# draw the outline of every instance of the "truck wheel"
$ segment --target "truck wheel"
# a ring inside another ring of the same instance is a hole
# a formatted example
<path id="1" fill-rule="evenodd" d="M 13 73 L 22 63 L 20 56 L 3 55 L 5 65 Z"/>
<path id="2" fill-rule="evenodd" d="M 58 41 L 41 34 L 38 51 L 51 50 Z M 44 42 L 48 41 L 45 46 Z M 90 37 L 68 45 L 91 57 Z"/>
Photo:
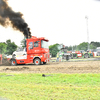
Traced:
<path id="1" fill-rule="evenodd" d="M 43 62 L 43 64 L 46 64 L 46 62 Z"/>
<path id="2" fill-rule="evenodd" d="M 67 60 L 69 60 L 69 56 L 67 54 L 66 59 Z"/>
<path id="3" fill-rule="evenodd" d="M 37 57 L 34 61 L 35 66 L 36 65 L 40 65 L 41 64 L 41 60 L 38 58 Z"/>
<path id="4" fill-rule="evenodd" d="M 85 53 L 84 58 L 89 58 L 89 56 L 90 55 L 86 54 Z"/>
<path id="5" fill-rule="evenodd" d="M 14 66 L 18 65 L 17 64 L 16 60 L 14 59 L 11 60 L 11 65 Z"/>

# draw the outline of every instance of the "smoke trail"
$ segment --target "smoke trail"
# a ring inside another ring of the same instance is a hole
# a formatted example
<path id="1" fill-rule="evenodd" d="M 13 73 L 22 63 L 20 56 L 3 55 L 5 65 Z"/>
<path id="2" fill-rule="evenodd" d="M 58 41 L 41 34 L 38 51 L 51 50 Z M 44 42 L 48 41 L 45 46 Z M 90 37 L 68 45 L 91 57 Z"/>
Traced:
<path id="1" fill-rule="evenodd" d="M 12 28 L 18 30 L 22 32 L 23 32 L 24 36 L 26 36 L 28 39 L 28 36 L 32 37 L 31 36 L 30 28 L 28 28 L 28 25 L 22 17 L 24 15 L 20 12 L 14 12 L 11 7 L 10 8 L 7 2 L 7 0 L 0 0 L 0 24 L 5 27 L 10 26 L 14 27 Z"/>

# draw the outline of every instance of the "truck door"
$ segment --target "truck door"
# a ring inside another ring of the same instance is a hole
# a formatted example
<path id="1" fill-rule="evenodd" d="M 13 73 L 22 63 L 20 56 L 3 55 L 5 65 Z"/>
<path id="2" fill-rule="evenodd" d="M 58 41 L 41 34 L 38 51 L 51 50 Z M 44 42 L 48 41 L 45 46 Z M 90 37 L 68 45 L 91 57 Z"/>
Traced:
<path id="1" fill-rule="evenodd" d="M 28 41 L 27 46 L 27 54 L 32 54 L 33 52 L 33 41 Z"/>
<path id="2" fill-rule="evenodd" d="M 39 49 L 40 45 L 40 41 L 34 41 L 33 47 L 34 49 L 33 50 L 34 54 L 38 54 L 40 51 L 40 47 Z"/>
<path id="3" fill-rule="evenodd" d="M 28 41 L 27 46 L 27 54 L 36 54 L 40 53 L 40 41 L 34 40 L 36 41 Z"/>

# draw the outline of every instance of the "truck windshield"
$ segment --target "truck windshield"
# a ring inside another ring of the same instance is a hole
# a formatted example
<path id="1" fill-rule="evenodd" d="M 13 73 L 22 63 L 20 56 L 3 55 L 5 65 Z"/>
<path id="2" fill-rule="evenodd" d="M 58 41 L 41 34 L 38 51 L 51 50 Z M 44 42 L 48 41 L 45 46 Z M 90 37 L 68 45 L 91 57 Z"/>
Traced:
<path id="1" fill-rule="evenodd" d="M 48 48 L 46 49 L 50 48 L 48 46 L 48 42 L 47 41 L 41 40 L 41 47 L 44 48 Z"/>
<path id="2" fill-rule="evenodd" d="M 17 48 L 16 52 L 26 51 L 25 48 Z"/>

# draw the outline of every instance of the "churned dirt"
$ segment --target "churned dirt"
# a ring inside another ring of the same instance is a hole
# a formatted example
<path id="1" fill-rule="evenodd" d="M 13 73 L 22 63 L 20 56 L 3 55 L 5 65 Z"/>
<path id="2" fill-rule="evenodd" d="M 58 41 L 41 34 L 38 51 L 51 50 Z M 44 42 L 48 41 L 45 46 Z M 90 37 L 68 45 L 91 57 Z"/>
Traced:
<path id="1" fill-rule="evenodd" d="M 39 65 L 37 66 L 33 64 L 22 65 L 12 66 L 6 65 L 5 67 L 4 65 L 0 66 L 0 72 L 9 73 L 69 73 L 67 74 L 76 73 L 100 73 L 100 61 L 83 61 L 75 62 L 71 62 L 67 61 L 69 62 L 51 62 L 45 65 Z"/>

